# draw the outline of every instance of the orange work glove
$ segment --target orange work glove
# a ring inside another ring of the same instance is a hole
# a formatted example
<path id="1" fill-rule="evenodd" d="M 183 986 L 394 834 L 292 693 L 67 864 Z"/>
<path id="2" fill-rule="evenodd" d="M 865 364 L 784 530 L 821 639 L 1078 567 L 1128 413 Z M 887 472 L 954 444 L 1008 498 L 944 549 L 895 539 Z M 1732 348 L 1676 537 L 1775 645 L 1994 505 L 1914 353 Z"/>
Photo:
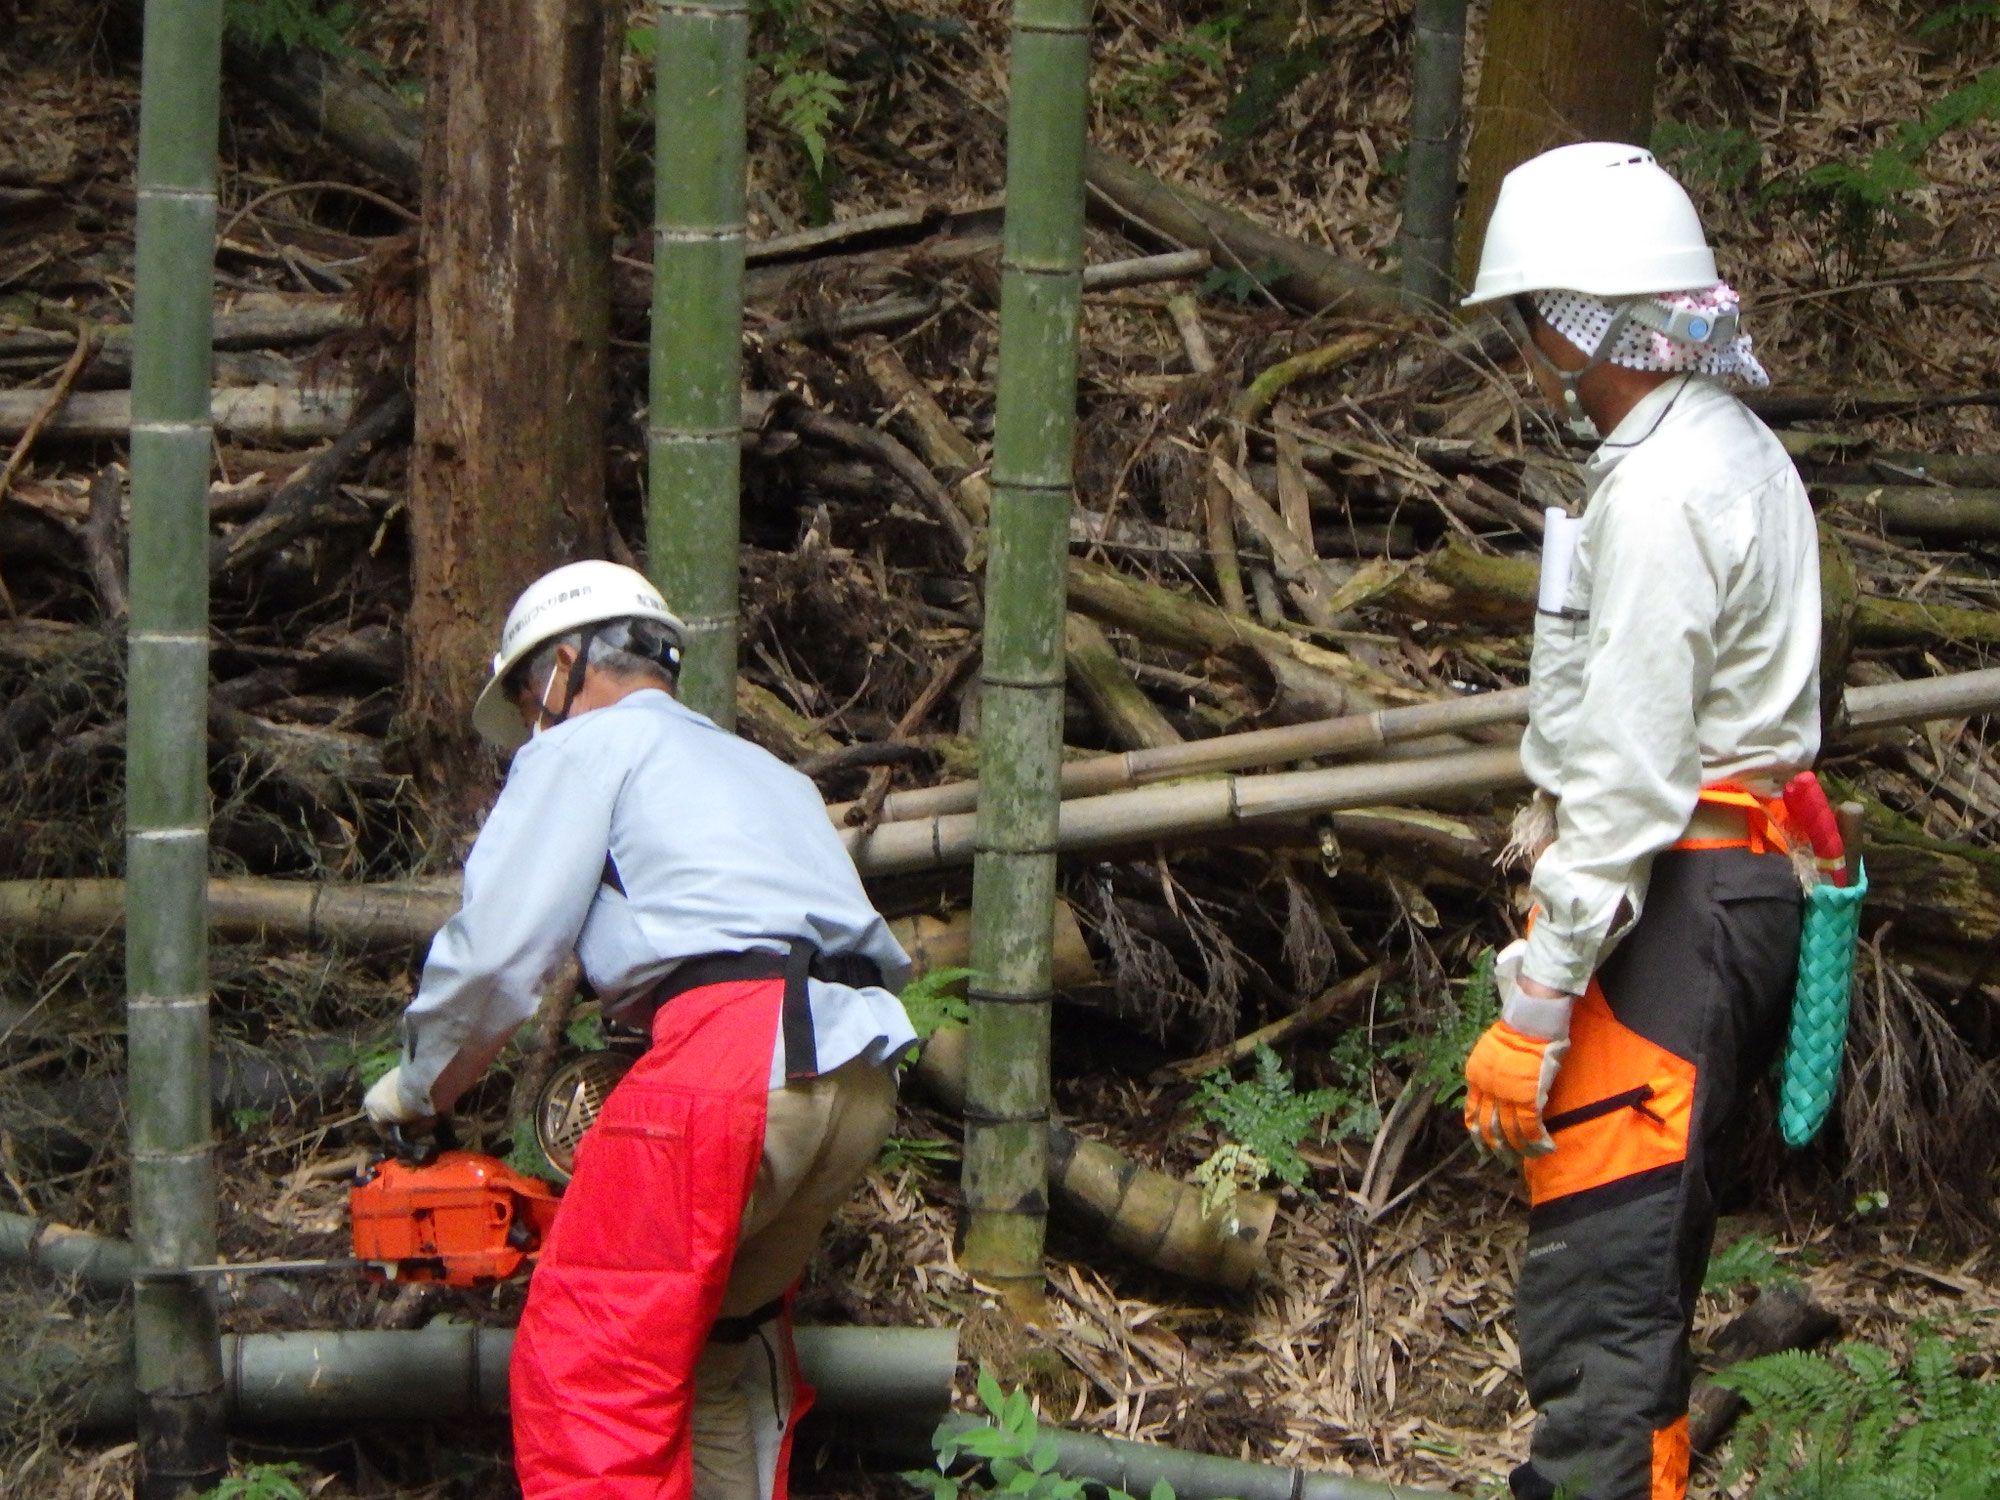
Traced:
<path id="1" fill-rule="evenodd" d="M 1567 1038 L 1543 1039 L 1529 1036 L 1502 1020 L 1493 1024 L 1474 1046 L 1464 1069 L 1468 1085 L 1464 1120 L 1477 1145 L 1509 1164 L 1518 1166 L 1525 1157 L 1545 1155 L 1555 1147 L 1542 1122 L 1542 1113 L 1568 1044 Z"/>

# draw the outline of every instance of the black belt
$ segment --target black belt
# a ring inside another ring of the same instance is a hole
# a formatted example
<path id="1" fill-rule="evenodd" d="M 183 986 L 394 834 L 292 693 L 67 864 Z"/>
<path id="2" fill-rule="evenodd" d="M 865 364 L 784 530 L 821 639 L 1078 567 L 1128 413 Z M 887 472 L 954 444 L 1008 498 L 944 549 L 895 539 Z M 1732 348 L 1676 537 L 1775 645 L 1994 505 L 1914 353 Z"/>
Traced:
<path id="1" fill-rule="evenodd" d="M 881 986 L 884 977 L 875 961 L 853 954 L 825 955 L 808 942 L 799 941 L 786 954 L 762 950 L 704 954 L 682 960 L 669 975 L 617 1011 L 615 1021 L 639 1030 L 650 1039 L 652 1022 L 660 1008 L 681 994 L 716 984 L 781 979 L 785 982 L 781 1019 L 787 1081 L 809 1079 L 819 1075 L 807 980 L 813 978 L 854 988 Z"/>

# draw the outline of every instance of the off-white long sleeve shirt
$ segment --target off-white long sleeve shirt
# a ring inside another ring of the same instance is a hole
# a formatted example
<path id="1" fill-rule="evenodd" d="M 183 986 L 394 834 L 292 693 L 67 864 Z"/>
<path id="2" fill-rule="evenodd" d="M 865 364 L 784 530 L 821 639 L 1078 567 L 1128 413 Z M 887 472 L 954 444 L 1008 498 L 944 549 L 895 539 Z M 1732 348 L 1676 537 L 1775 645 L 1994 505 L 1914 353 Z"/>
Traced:
<path id="1" fill-rule="evenodd" d="M 1587 499 L 1573 572 L 1562 614 L 1538 613 L 1532 654 L 1530 723 L 1522 747 L 1523 764 L 1535 784 L 1558 799 L 1556 839 L 1534 866 L 1530 892 L 1542 911 L 1529 938 L 1521 972 L 1547 986 L 1577 994 L 1642 909 L 1653 856 L 1685 836 L 1701 787 L 1734 780 L 1770 796 L 1815 758 L 1820 740 L 1817 681 L 1821 609 L 1816 528 L 1802 483 L 1779 441 L 1742 404 L 1700 376 L 1667 381 L 1640 401 L 1583 466 Z"/>
<path id="2" fill-rule="evenodd" d="M 572 949 L 609 1015 L 687 958 L 719 952 L 783 951 L 800 939 L 827 953 L 872 958 L 892 988 L 909 978 L 909 960 L 868 898 L 813 783 L 757 746 L 730 734 L 660 690 L 643 690 L 546 730 L 515 753 L 504 789 L 465 862 L 462 907 L 432 941 L 418 994 L 406 1012 L 402 1091 L 407 1108 L 429 1114 L 431 1085 L 461 1050 L 489 1053 L 534 1013 L 540 982 Z M 809 993 L 819 1068 L 829 1072 L 858 1056 L 889 1062 L 914 1045 L 915 1035 L 894 993 L 811 979 Z M 781 1039 L 771 1063 L 772 1088 L 785 1084 Z M 623 891 L 605 881 L 608 855 Z"/>

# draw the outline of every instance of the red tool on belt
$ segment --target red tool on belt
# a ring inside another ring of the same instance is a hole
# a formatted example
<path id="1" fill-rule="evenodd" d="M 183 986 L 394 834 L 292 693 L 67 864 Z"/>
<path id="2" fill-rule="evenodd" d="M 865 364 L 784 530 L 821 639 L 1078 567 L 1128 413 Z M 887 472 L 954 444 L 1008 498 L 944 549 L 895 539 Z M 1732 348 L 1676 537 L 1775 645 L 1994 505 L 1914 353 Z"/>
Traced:
<path id="1" fill-rule="evenodd" d="M 388 1158 L 365 1170 L 350 1191 L 350 1216 L 354 1253 L 371 1279 L 477 1287 L 510 1278 L 538 1254 L 556 1213 L 559 1197 L 547 1182 L 519 1173 L 493 1157 L 461 1150 L 442 1150 L 424 1159 Z"/>
<path id="2" fill-rule="evenodd" d="M 1837 817 L 1814 773 L 1807 771 L 1796 776 L 1784 787 L 1783 800 L 1789 820 L 1810 842 L 1820 876 L 1834 886 L 1845 887 L 1849 882 L 1845 843 Z"/>

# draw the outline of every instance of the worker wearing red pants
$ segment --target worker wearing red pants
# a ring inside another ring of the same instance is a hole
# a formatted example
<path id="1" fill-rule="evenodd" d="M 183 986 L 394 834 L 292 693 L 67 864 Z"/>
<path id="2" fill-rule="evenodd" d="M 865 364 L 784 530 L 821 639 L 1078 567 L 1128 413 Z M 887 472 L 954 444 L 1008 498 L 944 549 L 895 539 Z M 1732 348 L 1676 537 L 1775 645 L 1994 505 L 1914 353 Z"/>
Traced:
<path id="1" fill-rule="evenodd" d="M 578 1150 L 574 1174 L 533 1276 L 509 1376 L 518 1474 L 527 1500 L 783 1500 L 790 1429 L 810 1399 L 793 1362 L 785 1302 L 824 1226 L 863 1177 L 893 1123 L 894 1067 L 915 1039 L 895 994 L 910 966 L 863 889 L 810 781 L 674 700 L 681 626 L 643 575 L 605 562 L 562 567 L 527 589 L 510 614 L 474 722 L 488 739 L 515 752 L 505 788 L 466 861 L 463 908 L 435 938 L 406 1020 L 403 1061 L 368 1092 L 368 1114 L 389 1123 L 448 1110 L 532 1013 L 542 980 L 573 950 L 611 1020 L 643 1030 L 652 1045 L 615 1089 Z"/>
<path id="2" fill-rule="evenodd" d="M 1549 514 L 1522 761 L 1539 790 L 1515 840 L 1533 855 L 1531 932 L 1501 955 L 1502 1018 L 1478 1041 L 1467 1063 L 1467 1125 L 1482 1146 L 1525 1167 L 1532 1209 L 1518 1292 L 1523 1377 L 1538 1414 L 1529 1459 L 1510 1476 L 1516 1500 L 1681 1500 L 1688 1478 L 1689 1327 L 1713 1236 L 1725 1135 L 1749 1085 L 1772 1061 L 1785 1032 L 1802 906 L 1778 799 L 1785 782 L 1817 754 L 1819 591 L 1815 524 L 1785 449 L 1722 385 L 1765 382 L 1688 197 L 1643 149 L 1589 142 L 1546 153 L 1510 173 L 1495 204 L 1470 305 L 1495 305 L 1512 325 L 1544 393 L 1580 435 L 1602 438 L 1585 466 L 1583 515 Z"/>

